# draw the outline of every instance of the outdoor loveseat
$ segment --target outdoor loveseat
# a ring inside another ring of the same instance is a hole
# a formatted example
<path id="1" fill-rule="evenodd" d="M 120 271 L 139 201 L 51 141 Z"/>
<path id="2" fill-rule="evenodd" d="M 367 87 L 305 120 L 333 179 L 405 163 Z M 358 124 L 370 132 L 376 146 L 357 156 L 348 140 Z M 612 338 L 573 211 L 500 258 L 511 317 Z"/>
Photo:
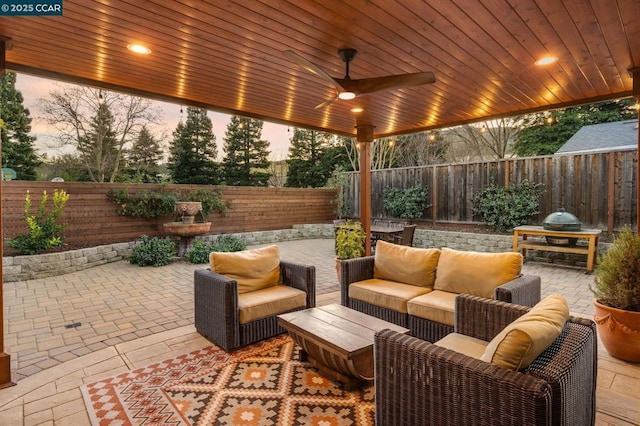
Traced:
<path id="1" fill-rule="evenodd" d="M 568 316 L 568 306 L 564 307 L 566 323 L 547 318 L 533 307 L 528 323 L 534 322 L 535 332 L 519 330 L 515 320 L 523 317 L 531 308 L 468 295 L 461 295 L 456 298 L 455 333 L 433 344 L 417 338 L 387 330 L 377 333 L 374 340 L 376 421 L 377 426 L 420 425 L 477 425 L 586 426 L 595 424 L 595 410 L 597 363 L 597 339 L 594 321 Z M 508 342 L 506 354 L 498 355 L 498 345 Z M 535 322 L 542 318 L 543 323 L 554 323 L 541 331 Z M 534 336 L 534 343 L 522 340 L 522 336 Z M 547 298 L 539 305 L 557 303 Z M 560 334 L 548 335 L 549 327 Z M 520 340 L 519 345 L 513 345 L 513 337 Z M 555 312 L 552 316 L 557 316 L 557 306 L 550 306 Z M 486 349 L 493 344 L 494 353 Z"/>
<path id="2" fill-rule="evenodd" d="M 224 349 L 230 351 L 285 332 L 277 323 L 276 316 L 283 313 L 315 307 L 316 281 L 315 267 L 283 261 L 279 259 L 279 248 L 274 245 L 263 248 L 232 253 L 211 252 L 210 257 L 210 269 L 195 270 L 194 275 L 195 328 L 198 332 Z"/>
<path id="3" fill-rule="evenodd" d="M 470 294 L 527 306 L 532 306 L 539 302 L 541 293 L 541 278 L 534 275 L 521 275 L 522 255 L 516 252 L 498 253 L 484 253 L 453 250 L 448 248 L 436 249 L 426 249 L 409 247 L 378 241 L 375 255 L 341 261 L 341 303 L 348 307 L 410 329 L 411 335 L 432 342 L 440 339 L 453 331 L 455 298 L 459 294 Z"/>

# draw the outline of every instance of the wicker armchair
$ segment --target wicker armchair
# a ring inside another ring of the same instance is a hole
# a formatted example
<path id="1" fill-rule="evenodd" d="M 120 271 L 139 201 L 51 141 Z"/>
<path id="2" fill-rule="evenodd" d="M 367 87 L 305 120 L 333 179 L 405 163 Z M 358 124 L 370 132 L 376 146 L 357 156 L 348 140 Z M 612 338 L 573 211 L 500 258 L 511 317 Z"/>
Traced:
<path id="1" fill-rule="evenodd" d="M 375 256 L 369 256 L 346 260 L 341 262 L 341 304 L 351 308 L 410 329 L 411 335 L 432 342 L 440 339 L 453 331 L 454 327 L 450 325 L 392 310 L 349 297 L 349 284 L 373 278 Z M 533 306 L 540 301 L 541 291 L 541 280 L 539 276 L 533 275 L 523 275 L 514 280 L 495 288 L 493 299 L 526 306 Z"/>
<path id="2" fill-rule="evenodd" d="M 596 376 L 597 372 L 597 342 L 595 324 L 589 320 L 570 317 L 558 338 L 523 371 L 512 371 L 412 337 L 385 330 L 378 333 L 375 338 L 376 424 L 381 425 L 564 425 L 593 425 L 595 421 Z M 456 298 L 456 332 L 483 340 L 489 341 L 511 322 L 528 311 L 527 307 L 462 294 Z"/>
<path id="3" fill-rule="evenodd" d="M 240 324 L 238 301 L 238 286 L 237 282 L 225 276 L 212 272 L 208 268 L 194 271 L 194 287 L 195 327 L 198 332 L 224 349 L 229 352 L 239 347 L 245 346 L 285 332 L 285 330 L 277 324 L 276 315 L 282 312 L 244 324 Z M 283 284 L 306 292 L 306 306 L 300 309 L 315 307 L 316 281 L 315 267 L 288 262 L 280 260 L 280 271 Z"/>

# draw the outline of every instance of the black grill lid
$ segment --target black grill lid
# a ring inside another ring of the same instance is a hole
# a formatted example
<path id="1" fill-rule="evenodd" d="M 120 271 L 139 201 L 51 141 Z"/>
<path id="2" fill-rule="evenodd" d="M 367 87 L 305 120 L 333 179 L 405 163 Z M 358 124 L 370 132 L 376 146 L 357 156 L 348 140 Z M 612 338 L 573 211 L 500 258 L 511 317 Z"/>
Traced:
<path id="1" fill-rule="evenodd" d="M 578 218 L 574 215 L 568 212 L 564 208 L 560 208 L 558 211 L 551 214 L 547 216 L 543 222 L 543 228 L 547 230 L 566 231 L 579 231 L 581 228 L 581 223 Z"/>

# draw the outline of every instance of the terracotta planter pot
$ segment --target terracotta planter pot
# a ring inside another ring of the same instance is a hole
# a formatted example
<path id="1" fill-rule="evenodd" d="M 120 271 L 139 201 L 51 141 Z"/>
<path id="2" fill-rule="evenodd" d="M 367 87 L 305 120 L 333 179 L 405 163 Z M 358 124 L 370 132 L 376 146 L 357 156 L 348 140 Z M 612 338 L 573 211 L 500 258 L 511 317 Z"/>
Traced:
<path id="1" fill-rule="evenodd" d="M 640 362 L 640 312 L 627 311 L 607 306 L 600 303 L 594 299 L 595 312 L 594 319 L 597 325 L 598 333 L 606 350 L 613 356 L 620 359 L 631 362 Z"/>

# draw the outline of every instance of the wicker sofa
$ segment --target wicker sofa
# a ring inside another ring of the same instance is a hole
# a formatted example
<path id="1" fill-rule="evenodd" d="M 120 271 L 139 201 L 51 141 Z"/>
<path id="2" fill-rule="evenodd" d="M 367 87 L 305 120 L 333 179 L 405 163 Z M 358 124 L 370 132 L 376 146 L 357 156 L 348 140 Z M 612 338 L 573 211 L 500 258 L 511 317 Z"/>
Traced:
<path id="1" fill-rule="evenodd" d="M 195 270 L 194 275 L 194 297 L 195 327 L 198 332 L 224 349 L 228 352 L 233 350 L 285 332 L 277 323 L 277 314 L 314 307 L 316 298 L 316 275 L 314 266 L 293 263 L 280 260 L 277 246 L 269 246 L 264 248 L 233 253 L 211 253 L 211 268 Z"/>
<path id="2" fill-rule="evenodd" d="M 341 261 L 341 303 L 348 307 L 410 329 L 412 335 L 431 342 L 437 341 L 453 331 L 455 300 L 457 294 L 465 293 L 533 307 L 541 298 L 541 278 L 534 275 L 521 275 L 522 257 L 519 253 L 487 253 L 465 252 L 448 249 L 421 249 L 396 245 L 380 241 L 377 246 L 376 255 Z"/>
<path id="3" fill-rule="evenodd" d="M 595 409 L 597 362 L 597 342 L 595 325 L 592 321 L 569 316 L 558 337 L 525 368 L 513 370 L 447 348 L 389 330 L 384 330 L 376 334 L 374 343 L 376 388 L 376 425 L 527 425 L 544 426 L 593 425 L 595 421 Z M 468 295 L 461 295 L 456 298 L 455 332 L 463 337 L 467 336 L 489 342 L 509 324 L 526 313 L 531 308 Z"/>

